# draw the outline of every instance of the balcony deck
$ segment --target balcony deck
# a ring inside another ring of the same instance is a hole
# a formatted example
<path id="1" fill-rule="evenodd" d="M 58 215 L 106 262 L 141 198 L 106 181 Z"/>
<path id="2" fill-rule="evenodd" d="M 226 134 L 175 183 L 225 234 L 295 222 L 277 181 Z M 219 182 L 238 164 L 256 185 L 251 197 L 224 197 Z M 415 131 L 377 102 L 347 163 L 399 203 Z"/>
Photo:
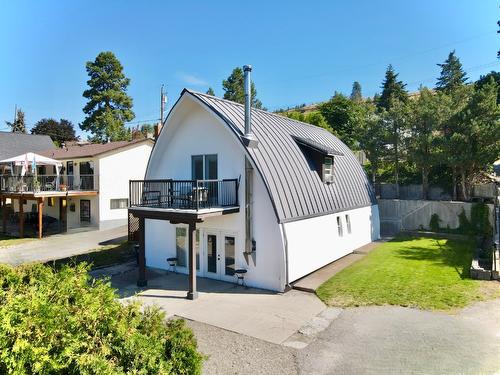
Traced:
<path id="1" fill-rule="evenodd" d="M 76 196 L 94 196 L 98 194 L 98 175 L 82 175 L 78 176 L 66 175 L 40 175 L 38 176 L 0 176 L 0 195 L 7 198 L 38 198 L 53 197 Z"/>
<path id="2" fill-rule="evenodd" d="M 218 180 L 167 180 L 134 180 L 130 182 L 129 212 L 137 217 L 154 218 L 168 220 L 175 222 L 196 221 L 201 221 L 206 217 L 224 215 L 239 212 L 238 193 L 239 183 L 238 179 Z"/>

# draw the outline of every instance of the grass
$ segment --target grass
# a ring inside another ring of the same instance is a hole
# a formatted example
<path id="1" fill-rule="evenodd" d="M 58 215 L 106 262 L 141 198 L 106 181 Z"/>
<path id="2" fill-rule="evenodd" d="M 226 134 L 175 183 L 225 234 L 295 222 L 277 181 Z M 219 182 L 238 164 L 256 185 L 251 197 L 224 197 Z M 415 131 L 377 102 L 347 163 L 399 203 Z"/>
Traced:
<path id="1" fill-rule="evenodd" d="M 475 301 L 500 296 L 500 288 L 496 285 L 485 293 L 484 282 L 470 279 L 469 272 L 474 246 L 473 241 L 467 241 L 427 238 L 410 238 L 400 237 L 381 245 L 359 261 L 343 270 L 328 280 L 317 289 L 316 294 L 328 305 L 345 307 L 350 306 L 377 305 L 391 304 L 433 310 L 447 310 L 463 307 Z"/>
<path id="2" fill-rule="evenodd" d="M 61 259 L 48 263 L 59 269 L 64 264 L 76 264 L 82 262 L 92 264 L 92 269 L 128 262 L 135 259 L 135 255 L 133 251 L 133 244 L 127 241 L 117 244 L 104 245 L 89 252 L 68 258 Z"/>
<path id="3" fill-rule="evenodd" d="M 33 238 L 20 238 L 3 234 L 0 234 L 0 249 L 20 244 L 26 242 L 36 240 Z"/>

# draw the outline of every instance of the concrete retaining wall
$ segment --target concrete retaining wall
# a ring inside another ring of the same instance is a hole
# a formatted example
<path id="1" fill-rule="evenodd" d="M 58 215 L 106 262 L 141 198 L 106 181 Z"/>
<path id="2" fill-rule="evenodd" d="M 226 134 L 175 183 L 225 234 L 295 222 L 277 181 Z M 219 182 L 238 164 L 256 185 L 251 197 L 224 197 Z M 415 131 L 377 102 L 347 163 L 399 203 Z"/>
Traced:
<path id="1" fill-rule="evenodd" d="M 440 226 L 445 228 L 448 227 L 452 229 L 458 228 L 459 224 L 458 216 L 464 209 L 468 218 L 470 218 L 470 214 L 473 203 L 444 201 L 410 200 L 386 199 L 378 199 L 379 207 L 381 231 L 382 235 L 393 235 L 403 230 L 410 231 L 422 229 L 428 229 L 431 217 L 434 213 L 438 214 L 441 220 Z M 493 218 L 493 205 L 488 203 L 491 215 Z M 489 221 L 493 222 L 492 217 Z"/>

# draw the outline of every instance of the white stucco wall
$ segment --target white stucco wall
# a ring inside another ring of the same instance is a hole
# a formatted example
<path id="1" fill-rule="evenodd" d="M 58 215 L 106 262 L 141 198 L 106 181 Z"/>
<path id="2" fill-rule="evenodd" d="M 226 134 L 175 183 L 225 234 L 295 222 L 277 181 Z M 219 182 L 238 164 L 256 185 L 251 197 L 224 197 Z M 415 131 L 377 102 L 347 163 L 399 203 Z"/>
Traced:
<path id="1" fill-rule="evenodd" d="M 240 212 L 223 216 L 207 218 L 205 222 L 196 225 L 201 231 L 201 240 L 204 247 L 205 233 L 214 232 L 220 236 L 227 234 L 236 236 L 236 267 L 248 269 L 245 279 L 247 285 L 272 290 L 283 290 L 285 284 L 284 251 L 280 230 L 268 195 L 260 176 L 255 171 L 254 184 L 254 237 L 257 243 L 256 252 L 247 263 L 243 254 L 245 241 L 245 225 L 244 200 L 245 156 L 243 148 L 224 123 L 197 103 L 186 101 L 177 112 L 170 116 L 167 126 L 163 131 L 153 153 L 147 175 L 151 179 L 158 178 L 191 179 L 191 155 L 218 154 L 218 179 L 241 178 L 239 192 Z M 145 225 L 146 264 L 151 267 L 168 269 L 166 258 L 175 256 L 175 226 L 166 221 L 152 220 L 147 219 Z M 187 272 L 186 268 L 178 268 L 178 272 Z"/>
<path id="2" fill-rule="evenodd" d="M 378 205 L 366 207 L 297 221 L 283 224 L 287 242 L 289 281 L 290 283 L 350 253 L 354 250 L 372 241 L 380 238 L 380 230 Z M 339 237 L 337 222 L 337 217 L 342 218 L 343 237 Z M 349 215 L 351 223 L 351 234 L 348 233 L 345 215 Z"/>
<path id="3" fill-rule="evenodd" d="M 152 148 L 152 142 L 145 142 L 139 144 L 116 150 L 116 151 L 104 154 L 97 159 L 96 163 L 99 169 L 99 225 L 100 229 L 104 229 L 126 224 L 128 212 L 126 208 L 122 209 L 110 209 L 110 199 L 119 199 L 123 198 L 128 199 L 129 195 L 129 180 L 136 179 L 144 179 L 149 158 Z"/>

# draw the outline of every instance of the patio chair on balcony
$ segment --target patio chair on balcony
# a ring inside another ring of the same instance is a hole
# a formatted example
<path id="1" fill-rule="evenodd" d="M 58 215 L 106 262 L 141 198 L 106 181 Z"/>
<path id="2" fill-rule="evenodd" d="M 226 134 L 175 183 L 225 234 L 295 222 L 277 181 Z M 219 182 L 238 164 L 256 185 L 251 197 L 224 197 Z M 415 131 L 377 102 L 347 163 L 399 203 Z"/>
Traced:
<path id="1" fill-rule="evenodd" d="M 161 202 L 161 192 L 159 191 L 144 191 L 142 194 L 142 205 L 147 206 L 160 206 Z"/>

